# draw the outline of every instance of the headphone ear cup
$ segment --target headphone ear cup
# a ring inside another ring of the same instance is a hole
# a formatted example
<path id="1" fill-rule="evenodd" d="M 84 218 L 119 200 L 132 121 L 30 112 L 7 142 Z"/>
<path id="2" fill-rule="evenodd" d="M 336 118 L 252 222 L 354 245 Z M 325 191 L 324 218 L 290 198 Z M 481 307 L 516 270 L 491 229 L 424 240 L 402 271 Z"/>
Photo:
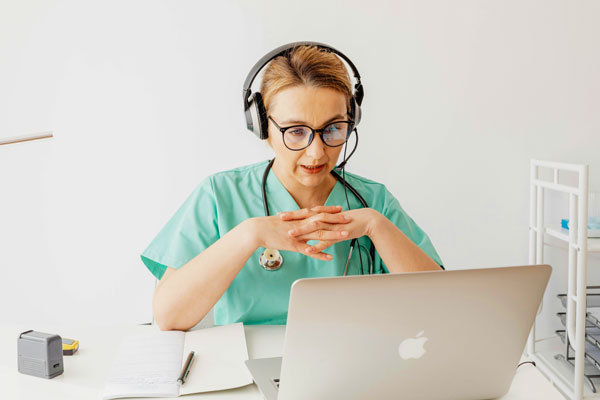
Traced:
<path id="1" fill-rule="evenodd" d="M 355 128 L 359 123 L 361 119 L 361 109 L 357 102 L 355 97 L 353 97 L 351 103 L 351 110 L 350 115 L 354 123 Z"/>
<path id="2" fill-rule="evenodd" d="M 256 134 L 254 130 L 256 118 L 255 115 L 255 106 L 252 98 L 249 98 L 247 105 L 244 110 L 244 112 L 247 128 L 249 130 L 253 133 Z"/>
<path id="3" fill-rule="evenodd" d="M 262 96 L 260 92 L 256 92 L 253 96 L 253 101 L 256 106 L 256 111 L 259 130 L 259 134 L 257 136 L 262 140 L 266 140 L 268 137 L 268 119 Z"/>
<path id="4" fill-rule="evenodd" d="M 252 95 L 248 102 L 248 107 L 245 111 L 246 123 L 249 130 L 256 135 L 259 139 L 264 140 L 268 138 L 268 122 L 264 105 L 260 92 L 257 92 L 252 94 Z"/>

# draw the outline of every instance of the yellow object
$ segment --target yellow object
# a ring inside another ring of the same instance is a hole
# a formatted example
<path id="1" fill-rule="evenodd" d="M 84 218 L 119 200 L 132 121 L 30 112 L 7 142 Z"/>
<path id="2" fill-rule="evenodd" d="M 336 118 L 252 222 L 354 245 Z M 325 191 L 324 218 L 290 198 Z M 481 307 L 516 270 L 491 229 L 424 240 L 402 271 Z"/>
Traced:
<path id="1" fill-rule="evenodd" d="M 79 341 L 77 340 L 66 338 L 62 338 L 62 345 L 63 355 L 71 355 L 75 353 L 78 349 L 79 345 Z"/>

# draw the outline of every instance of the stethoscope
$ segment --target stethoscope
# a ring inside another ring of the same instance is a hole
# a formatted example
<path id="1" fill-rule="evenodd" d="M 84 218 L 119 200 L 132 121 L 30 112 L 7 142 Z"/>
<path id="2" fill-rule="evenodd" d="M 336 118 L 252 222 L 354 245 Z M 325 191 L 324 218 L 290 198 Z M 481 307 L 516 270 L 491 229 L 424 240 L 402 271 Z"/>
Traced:
<path id="1" fill-rule="evenodd" d="M 280 252 L 275 249 L 265 249 L 261 254 L 259 260 L 260 265 L 267 270 L 272 271 L 280 269 L 283 264 L 283 258 Z M 263 174 L 262 183 L 262 194 L 265 216 L 270 216 L 266 192 L 266 181 L 275 159 L 274 157 L 268 164 Z M 339 182 L 343 184 L 344 188 L 353 193 L 356 198 L 360 201 L 363 207 L 368 208 L 367 204 L 363 197 L 359 194 L 357 190 L 350 185 L 347 181 L 334 170 L 330 172 Z M 355 246 L 358 241 L 355 237 L 351 242 L 348 256 L 344 272 L 344 276 L 346 276 L 351 257 Z M 373 274 L 374 251 L 375 252 L 373 243 L 371 241 L 370 253 L 369 274 Z M 361 258 L 361 272 L 362 270 L 362 256 Z M 360 247 L 359 249 L 359 256 L 360 254 Z"/>

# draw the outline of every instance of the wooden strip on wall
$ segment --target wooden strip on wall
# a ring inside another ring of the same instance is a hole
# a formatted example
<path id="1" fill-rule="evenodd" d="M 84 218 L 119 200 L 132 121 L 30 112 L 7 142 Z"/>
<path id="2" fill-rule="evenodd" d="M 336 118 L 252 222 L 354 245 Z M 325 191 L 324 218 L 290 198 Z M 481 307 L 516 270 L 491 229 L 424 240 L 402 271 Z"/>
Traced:
<path id="1" fill-rule="evenodd" d="M 2 139 L 0 137 L 0 145 L 3 145 L 16 143 L 35 140 L 47 138 L 52 138 L 54 134 L 50 131 L 48 132 L 44 132 L 33 134 L 18 136 L 11 137 Z"/>

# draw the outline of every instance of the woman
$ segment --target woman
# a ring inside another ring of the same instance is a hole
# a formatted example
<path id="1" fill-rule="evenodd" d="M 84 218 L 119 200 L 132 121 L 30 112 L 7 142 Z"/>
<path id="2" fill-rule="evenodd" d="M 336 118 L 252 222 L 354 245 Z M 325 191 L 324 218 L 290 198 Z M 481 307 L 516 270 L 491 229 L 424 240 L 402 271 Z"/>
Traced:
<path id="1" fill-rule="evenodd" d="M 247 324 L 285 324 L 291 285 L 297 278 L 335 276 L 347 274 L 401 272 L 443 269 L 441 261 L 428 237 L 402 209 L 398 201 L 382 184 L 342 171 L 345 180 L 364 200 L 348 191 L 334 169 L 343 148 L 359 119 L 360 102 L 353 93 L 350 78 L 344 65 L 328 46 L 304 42 L 281 46 L 287 50 L 268 63 L 261 84 L 262 106 L 261 135 L 275 152 L 275 159 L 211 175 L 201 182 L 141 255 L 143 262 L 160 281 L 155 290 L 152 310 L 159 327 L 164 330 L 187 330 L 196 324 L 214 307 L 215 325 L 243 322 Z"/>

